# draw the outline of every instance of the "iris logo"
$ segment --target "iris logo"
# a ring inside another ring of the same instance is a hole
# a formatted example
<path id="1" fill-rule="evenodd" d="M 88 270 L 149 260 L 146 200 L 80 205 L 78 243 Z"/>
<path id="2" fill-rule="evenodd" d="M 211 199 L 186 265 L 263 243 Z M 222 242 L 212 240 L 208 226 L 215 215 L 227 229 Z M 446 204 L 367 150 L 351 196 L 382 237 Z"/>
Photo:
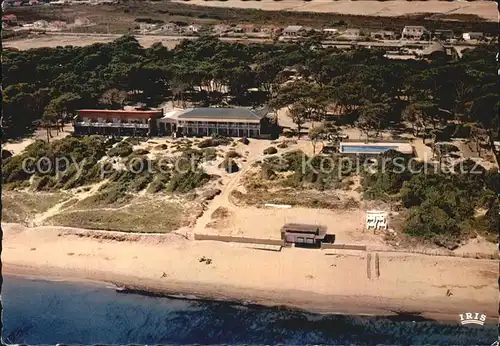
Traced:
<path id="1" fill-rule="evenodd" d="M 484 324 L 486 320 L 486 315 L 484 314 L 476 313 L 472 313 L 468 312 L 468 313 L 459 314 L 460 318 L 460 323 L 463 325 L 469 324 L 473 324 L 484 325 Z"/>

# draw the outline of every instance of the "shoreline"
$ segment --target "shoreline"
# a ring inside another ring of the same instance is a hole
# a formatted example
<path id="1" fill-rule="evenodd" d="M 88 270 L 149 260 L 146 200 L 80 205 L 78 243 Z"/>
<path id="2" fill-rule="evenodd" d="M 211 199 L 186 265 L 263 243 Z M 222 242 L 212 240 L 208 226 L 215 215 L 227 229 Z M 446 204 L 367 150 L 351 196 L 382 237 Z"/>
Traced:
<path id="1" fill-rule="evenodd" d="M 174 282 L 170 287 L 154 288 L 146 284 L 126 284 L 124 278 L 118 281 L 96 277 L 90 278 L 67 274 L 61 276 L 47 268 L 43 269 L 16 265 L 4 264 L 3 275 L 17 277 L 29 280 L 36 280 L 54 282 L 65 282 L 75 284 L 81 283 L 94 285 L 104 288 L 110 288 L 121 294 L 129 294 L 150 297 L 174 299 L 202 302 L 216 302 L 239 305 L 256 308 L 267 308 L 282 309 L 324 315 L 334 315 L 357 316 L 387 318 L 396 321 L 425 321 L 443 323 L 451 323 L 457 321 L 456 313 L 436 312 L 427 313 L 415 310 L 400 310 L 390 307 L 374 304 L 363 307 L 359 304 L 353 304 L 354 301 L 367 303 L 376 297 L 330 296 L 316 298 L 325 299 L 322 304 L 316 299 L 303 302 L 297 300 L 279 301 L 267 296 L 262 292 L 244 289 L 248 297 L 253 297 L 257 299 L 244 299 L 238 296 L 238 289 L 229 287 L 216 292 L 198 287 L 193 289 L 189 286 L 198 286 L 194 283 L 184 283 Z M 498 319 L 487 317 L 486 324 L 494 324 Z M 333 305 L 325 306 L 324 301 L 333 301 Z"/>
<path id="2" fill-rule="evenodd" d="M 4 274 L 46 279 L 101 283 L 122 289 L 126 292 L 175 297 L 289 308 L 324 314 L 372 315 L 385 316 L 412 315 L 442 321 L 458 321 L 460 312 L 478 311 L 493 319 L 498 315 L 498 261 L 494 260 L 401 253 L 344 250 L 328 252 L 296 248 L 285 248 L 281 252 L 261 251 L 231 243 L 189 240 L 170 234 L 152 237 L 111 234 L 108 238 L 94 232 L 50 226 L 29 228 L 16 224 L 3 224 L 4 236 L 2 257 Z M 203 257 L 211 259 L 210 264 L 200 261 Z"/>

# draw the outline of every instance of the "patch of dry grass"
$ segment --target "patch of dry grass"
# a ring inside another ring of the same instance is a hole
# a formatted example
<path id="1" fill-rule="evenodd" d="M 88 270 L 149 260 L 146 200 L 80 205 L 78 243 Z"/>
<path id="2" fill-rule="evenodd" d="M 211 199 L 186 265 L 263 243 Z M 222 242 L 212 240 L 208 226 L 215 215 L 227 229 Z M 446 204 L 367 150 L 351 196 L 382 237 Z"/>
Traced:
<path id="1" fill-rule="evenodd" d="M 43 213 L 58 203 L 60 203 L 70 196 L 63 193 L 47 193 L 39 192 L 35 193 L 20 191 L 4 191 L 2 194 L 2 222 L 12 222 L 27 223 L 38 213 Z"/>
<path id="2" fill-rule="evenodd" d="M 155 201 L 138 199 L 134 203 L 119 209 L 110 209 L 112 208 L 68 211 L 58 214 L 46 220 L 45 224 L 82 228 L 132 232 L 165 233 L 173 231 L 183 226 L 187 226 L 192 222 L 196 213 L 192 213 L 193 208 L 185 208 L 185 204 L 178 202 Z M 190 213 L 184 211 L 189 209 Z"/>

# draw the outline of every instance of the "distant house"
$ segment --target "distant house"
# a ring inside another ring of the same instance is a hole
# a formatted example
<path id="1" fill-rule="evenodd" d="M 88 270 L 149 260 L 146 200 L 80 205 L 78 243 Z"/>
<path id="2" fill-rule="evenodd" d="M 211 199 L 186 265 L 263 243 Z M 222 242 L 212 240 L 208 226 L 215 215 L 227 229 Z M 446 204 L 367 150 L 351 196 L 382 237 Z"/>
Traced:
<path id="1" fill-rule="evenodd" d="M 439 29 L 434 31 L 434 37 L 442 40 L 451 39 L 454 37 L 454 34 L 452 30 L 439 30 Z"/>
<path id="2" fill-rule="evenodd" d="M 333 35 L 337 33 L 338 33 L 339 30 L 335 28 L 325 28 L 321 31 L 324 31 L 322 32 L 328 35 Z"/>
<path id="3" fill-rule="evenodd" d="M 66 1 L 62 0 L 58 0 L 50 2 L 49 1 L 49 5 L 54 6 L 62 6 L 66 4 Z"/>
<path id="4" fill-rule="evenodd" d="M 339 37 L 344 39 L 355 40 L 360 38 L 361 34 L 361 33 L 360 29 L 346 29 Z"/>
<path id="5" fill-rule="evenodd" d="M 188 26 L 187 26 L 185 30 L 186 32 L 191 33 L 198 33 L 202 28 L 203 27 L 199 24 L 192 24 Z"/>
<path id="6" fill-rule="evenodd" d="M 233 30 L 234 33 L 249 33 L 256 32 L 257 30 L 256 26 L 253 24 L 238 24 Z"/>
<path id="7" fill-rule="evenodd" d="M 225 33 L 226 33 L 231 30 L 231 27 L 229 25 L 225 24 L 218 24 L 214 26 L 213 27 L 214 34 L 215 33 L 219 35 Z"/>
<path id="8" fill-rule="evenodd" d="M 140 23 L 139 26 L 140 30 L 153 30 L 158 28 L 159 26 L 158 24 L 146 23 Z"/>
<path id="9" fill-rule="evenodd" d="M 379 39 L 388 40 L 392 40 L 396 39 L 396 36 L 394 31 L 381 30 L 379 31 L 371 32 L 370 35 L 372 38 Z"/>
<path id="10" fill-rule="evenodd" d="M 425 27 L 421 26 L 406 26 L 403 28 L 402 35 L 402 39 L 411 40 L 421 40 L 430 34 L 429 33 L 429 32 Z"/>
<path id="11" fill-rule="evenodd" d="M 89 19 L 85 17 L 79 17 L 75 19 L 74 24 L 78 26 L 81 26 L 90 25 L 91 23 Z"/>
<path id="12" fill-rule="evenodd" d="M 13 14 L 9 14 L 7 15 L 3 15 L 2 18 L 2 23 L 8 24 L 9 25 L 13 25 L 17 24 L 17 17 Z"/>
<path id="13" fill-rule="evenodd" d="M 430 45 L 424 49 L 423 50 L 421 54 L 423 58 L 430 59 L 435 59 L 439 57 L 443 57 L 447 56 L 447 53 L 445 48 L 442 44 L 438 42 L 434 42 L 434 43 Z"/>
<path id="14" fill-rule="evenodd" d="M 67 27 L 67 23 L 62 21 L 54 21 L 50 23 L 50 26 L 55 29 L 59 30 L 63 29 Z"/>
<path id="15" fill-rule="evenodd" d="M 268 33 L 280 33 L 283 29 L 281 27 L 277 26 L 264 26 L 261 28 L 261 32 Z"/>
<path id="16" fill-rule="evenodd" d="M 179 27 L 176 23 L 172 22 L 171 22 L 164 24 L 162 27 L 162 29 L 168 32 L 177 32 L 179 31 Z"/>
<path id="17" fill-rule="evenodd" d="M 46 29 L 49 25 L 49 23 L 45 20 L 38 20 L 33 23 L 33 27 L 36 29 Z"/>
<path id="18" fill-rule="evenodd" d="M 286 37 L 299 37 L 307 30 L 302 26 L 289 26 L 282 30 L 282 35 Z"/>
<path id="19" fill-rule="evenodd" d="M 468 33 L 463 33 L 462 38 L 463 36 L 463 39 L 468 41 L 471 40 L 478 40 L 482 38 L 483 38 L 484 34 L 481 32 L 466 32 Z"/>

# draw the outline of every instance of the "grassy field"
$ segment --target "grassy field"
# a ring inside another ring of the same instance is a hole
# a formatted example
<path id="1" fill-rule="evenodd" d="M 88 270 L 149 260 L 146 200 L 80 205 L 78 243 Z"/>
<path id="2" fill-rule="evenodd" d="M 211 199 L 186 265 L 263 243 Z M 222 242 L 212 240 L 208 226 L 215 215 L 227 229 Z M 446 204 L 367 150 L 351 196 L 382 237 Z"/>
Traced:
<path id="1" fill-rule="evenodd" d="M 221 22 L 230 23 L 253 23 L 259 25 L 271 24 L 284 26 L 294 24 L 316 27 L 341 26 L 360 27 L 366 29 L 390 29 L 399 31 L 406 25 L 423 25 L 430 29 L 452 29 L 457 32 L 464 31 L 477 31 L 495 33 L 499 29 L 496 22 L 486 22 L 482 19 L 474 15 L 462 14 L 441 14 L 433 16 L 429 14 L 416 14 L 388 17 L 383 17 L 329 13 L 307 12 L 272 11 L 256 9 L 208 7 L 165 1 L 155 2 L 129 1 L 125 4 L 94 6 L 75 5 L 56 8 L 52 7 L 38 7 L 9 9 L 6 13 L 15 13 L 21 21 L 32 21 L 40 19 L 74 21 L 75 18 L 84 16 L 97 25 L 78 30 L 85 32 L 116 33 L 125 33 L 136 28 L 139 24 L 134 20 L 140 17 L 166 21 L 183 21 L 187 23 L 198 23 L 213 24 Z"/>

